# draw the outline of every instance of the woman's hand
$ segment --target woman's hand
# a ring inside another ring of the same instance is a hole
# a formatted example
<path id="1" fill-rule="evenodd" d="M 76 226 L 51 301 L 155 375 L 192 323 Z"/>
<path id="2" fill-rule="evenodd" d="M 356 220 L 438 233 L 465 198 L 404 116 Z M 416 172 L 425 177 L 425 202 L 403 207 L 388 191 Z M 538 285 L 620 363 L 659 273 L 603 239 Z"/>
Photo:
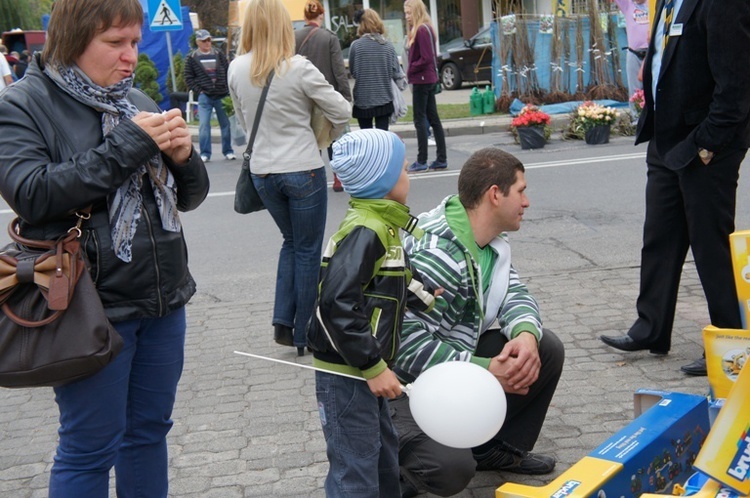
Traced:
<path id="1" fill-rule="evenodd" d="M 182 118 L 180 109 L 174 109 L 162 113 L 140 112 L 133 117 L 132 121 L 147 133 L 154 141 L 162 152 L 169 157 L 177 164 L 183 164 L 189 159 L 192 152 L 192 141 L 186 123 Z"/>
<path id="2" fill-rule="evenodd" d="M 192 152 L 192 139 L 186 123 L 183 118 L 180 109 L 171 109 L 164 114 L 170 133 L 170 150 L 164 150 L 165 154 L 170 157 L 175 164 L 184 164 L 189 160 Z"/>

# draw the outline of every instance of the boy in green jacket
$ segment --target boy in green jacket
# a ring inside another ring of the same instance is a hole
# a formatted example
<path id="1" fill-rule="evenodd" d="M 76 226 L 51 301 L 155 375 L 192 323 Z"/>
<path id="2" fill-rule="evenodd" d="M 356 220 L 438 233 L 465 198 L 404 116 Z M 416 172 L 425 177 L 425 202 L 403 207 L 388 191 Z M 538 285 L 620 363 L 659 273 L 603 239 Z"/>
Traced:
<path id="1" fill-rule="evenodd" d="M 355 492 L 360 496 L 400 496 L 398 453 L 398 439 L 390 417 L 387 399 L 401 395 L 402 386 L 390 368 L 399 345 L 399 336 L 406 305 L 422 311 L 431 310 L 435 299 L 414 277 L 400 239 L 399 228 L 417 236 L 421 233 L 405 204 L 409 186 L 404 144 L 396 134 L 376 129 L 364 129 L 347 134 L 333 144 L 332 168 L 342 183 L 344 190 L 352 196 L 349 209 L 337 232 L 332 236 L 323 254 L 316 312 L 308 327 L 308 344 L 314 353 L 313 365 L 332 373 L 316 371 L 316 392 L 321 422 L 327 445 L 327 454 L 330 466 L 325 485 L 326 497 L 348 496 Z"/>

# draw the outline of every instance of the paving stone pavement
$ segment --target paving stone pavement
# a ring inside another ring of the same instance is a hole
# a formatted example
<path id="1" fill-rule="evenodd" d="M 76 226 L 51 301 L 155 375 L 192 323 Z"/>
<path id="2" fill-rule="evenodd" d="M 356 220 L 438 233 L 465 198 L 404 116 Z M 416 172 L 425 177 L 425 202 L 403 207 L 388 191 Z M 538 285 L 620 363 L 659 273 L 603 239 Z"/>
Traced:
<path id="1" fill-rule="evenodd" d="M 217 302 L 199 293 L 188 306 L 188 332 L 185 367 L 173 416 L 175 424 L 169 436 L 170 466 L 170 496 L 187 498 L 294 497 L 324 497 L 323 483 L 328 468 L 315 400 L 313 371 L 236 355 L 234 349 L 310 365 L 312 356 L 296 357 L 294 349 L 278 346 L 271 340 L 271 302 Z M 703 394 L 707 392 L 707 379 L 685 377 L 678 367 L 693 360 L 701 352 L 700 331 L 708 320 L 702 291 L 692 262 L 684 268 L 671 354 L 662 358 L 644 353 L 620 354 L 606 347 L 597 338 L 600 334 L 622 334 L 635 318 L 634 304 L 638 287 L 637 267 L 608 268 L 523 276 L 540 303 L 546 327 L 555 331 L 566 345 L 566 365 L 535 451 L 554 455 L 559 462 L 554 475 L 531 478 L 496 472 L 480 472 L 459 497 L 494 497 L 494 490 L 507 480 L 543 486 L 633 419 L 633 393 L 640 387 Z M 56 409 L 51 388 L 0 390 L 0 498 L 40 498 L 45 496 L 56 438 Z"/>

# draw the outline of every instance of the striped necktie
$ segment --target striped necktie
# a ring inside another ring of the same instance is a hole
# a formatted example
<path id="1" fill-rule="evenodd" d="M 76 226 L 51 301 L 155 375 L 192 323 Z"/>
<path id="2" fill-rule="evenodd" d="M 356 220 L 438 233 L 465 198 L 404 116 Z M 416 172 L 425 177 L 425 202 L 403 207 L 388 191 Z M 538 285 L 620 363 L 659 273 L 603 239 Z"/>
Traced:
<path id="1" fill-rule="evenodd" d="M 662 50 L 665 50 L 669 39 L 669 32 L 671 27 L 674 8 L 674 0 L 666 0 L 665 7 L 665 19 L 664 24 L 663 39 Z"/>

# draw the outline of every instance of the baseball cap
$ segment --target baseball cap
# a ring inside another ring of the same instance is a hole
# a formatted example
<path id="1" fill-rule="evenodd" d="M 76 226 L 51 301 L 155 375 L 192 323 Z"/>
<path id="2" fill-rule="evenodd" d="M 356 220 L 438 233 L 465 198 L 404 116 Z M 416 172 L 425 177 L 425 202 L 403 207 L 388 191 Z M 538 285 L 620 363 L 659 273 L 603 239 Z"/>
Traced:
<path id="1" fill-rule="evenodd" d="M 211 38 L 211 34 L 206 30 L 204 29 L 200 29 L 196 31 L 195 32 L 195 36 L 196 40 L 202 41 Z"/>

